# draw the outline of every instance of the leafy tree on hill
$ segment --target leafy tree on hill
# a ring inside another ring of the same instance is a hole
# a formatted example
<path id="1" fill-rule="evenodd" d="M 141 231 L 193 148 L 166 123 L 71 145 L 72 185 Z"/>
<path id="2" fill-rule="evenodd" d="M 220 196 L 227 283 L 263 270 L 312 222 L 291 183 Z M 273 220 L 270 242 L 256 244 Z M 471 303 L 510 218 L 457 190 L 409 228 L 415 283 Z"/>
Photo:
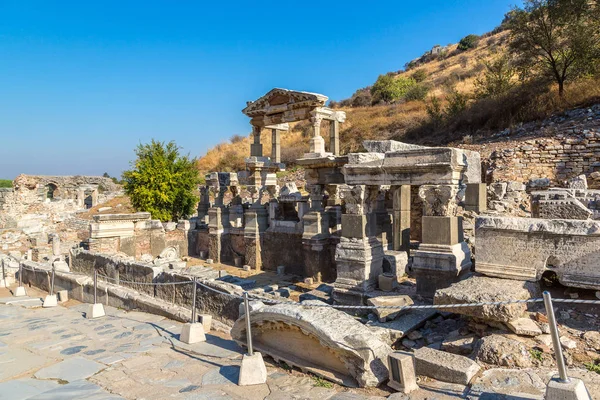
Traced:
<path id="1" fill-rule="evenodd" d="M 458 50 L 463 51 L 465 51 L 477 47 L 479 40 L 479 36 L 474 34 L 470 34 L 462 38 L 459 42 L 458 47 L 457 45 Z"/>
<path id="2" fill-rule="evenodd" d="M 482 65 L 486 68 L 485 69 L 482 75 L 475 79 L 475 96 L 479 98 L 496 97 L 506 93 L 514 86 L 515 69 L 508 56 L 504 55 L 490 61 L 482 61 Z"/>
<path id="3" fill-rule="evenodd" d="M 164 222 L 169 221 L 174 221 L 191 216 L 198 199 L 195 193 L 199 182 L 199 173 L 196 167 L 197 159 L 190 159 L 188 155 L 184 156 L 180 155 L 180 148 L 172 141 L 168 143 L 153 140 L 148 144 L 140 144 L 135 151 L 137 158 L 132 164 L 132 169 L 123 173 L 124 187 L 126 194 L 131 198 L 131 203 L 136 210 L 150 212 L 153 218 L 159 219 Z"/>
<path id="4" fill-rule="evenodd" d="M 559 96 L 563 96 L 565 82 L 585 73 L 592 72 L 599 57 L 600 37 L 598 17 L 600 13 L 597 1 L 579 0 L 524 0 L 524 8 L 515 8 L 508 16 L 507 25 L 511 34 L 510 48 L 518 57 L 518 63 L 522 78 L 528 78 L 533 76 L 546 78 L 555 82 L 558 86 Z"/>
<path id="5" fill-rule="evenodd" d="M 393 102 L 402 98 L 410 88 L 417 84 L 414 79 L 401 76 L 395 77 L 388 75 L 380 75 L 375 83 L 371 88 L 371 93 L 374 103 L 384 102 L 389 103 Z"/>
<path id="6" fill-rule="evenodd" d="M 0 188 L 12 188 L 12 181 L 10 180 L 4 179 L 0 179 Z"/>

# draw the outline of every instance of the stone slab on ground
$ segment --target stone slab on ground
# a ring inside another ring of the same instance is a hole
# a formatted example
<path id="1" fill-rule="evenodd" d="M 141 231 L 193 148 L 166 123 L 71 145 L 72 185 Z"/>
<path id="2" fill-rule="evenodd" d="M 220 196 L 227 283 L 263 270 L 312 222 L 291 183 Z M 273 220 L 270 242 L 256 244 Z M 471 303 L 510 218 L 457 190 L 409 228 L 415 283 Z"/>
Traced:
<path id="1" fill-rule="evenodd" d="M 40 380 L 28 378 L 14 380 L 0 383 L 0 400 L 25 400 L 31 398 L 31 397 L 58 387 L 59 385 L 58 381 L 46 380 Z"/>
<path id="2" fill-rule="evenodd" d="M 525 368 L 532 366 L 532 360 L 526 345 L 518 341 L 501 335 L 493 334 L 480 339 L 477 345 L 477 354 L 476 356 L 478 360 L 489 364 L 512 368 L 517 367 Z"/>
<path id="3" fill-rule="evenodd" d="M 382 296 L 370 298 L 367 301 L 368 305 L 379 307 L 382 306 L 408 306 L 414 303 L 412 299 L 408 296 L 404 295 L 398 296 Z M 408 310 L 396 309 L 382 308 L 378 308 L 374 311 L 378 318 L 381 323 L 386 321 L 393 320 L 401 314 L 408 312 Z"/>
<path id="4" fill-rule="evenodd" d="M 527 336 L 537 336 L 542 334 L 540 327 L 536 323 L 536 322 L 529 318 L 520 318 L 513 320 L 506 323 L 509 329 L 518 335 Z"/>
<path id="5" fill-rule="evenodd" d="M 34 370 L 44 366 L 51 362 L 51 360 L 45 356 L 32 353 L 26 350 L 17 348 L 10 348 L 7 350 L 0 352 L 0 380 L 4 381 L 13 377 L 16 377 L 28 371 Z M 10 365 L 10 368 L 6 367 Z"/>
<path id="6" fill-rule="evenodd" d="M 480 370 L 480 366 L 472 360 L 466 357 L 441 351 L 426 347 L 414 351 L 416 372 L 419 375 L 423 375 L 438 380 L 446 382 L 468 385 L 471 380 Z"/>
<path id="7" fill-rule="evenodd" d="M 95 374 L 107 366 L 82 357 L 72 357 L 61 362 L 37 371 L 34 376 L 38 379 L 58 379 L 70 382 L 85 379 Z"/>
<path id="8" fill-rule="evenodd" d="M 434 297 L 434 304 L 467 304 L 485 302 L 497 302 L 513 300 L 523 300 L 536 297 L 539 293 L 537 283 L 476 276 L 453 284 L 448 288 L 437 290 Z M 489 305 L 475 307 L 453 308 L 449 311 L 478 318 L 503 322 L 508 322 L 520 318 L 526 310 L 526 304 L 519 303 L 517 304 Z"/>
<path id="9" fill-rule="evenodd" d="M 377 335 L 388 344 L 391 345 L 402 338 L 409 333 L 419 328 L 424 325 L 426 321 L 436 316 L 438 311 L 434 310 L 426 310 L 411 310 L 392 321 L 385 322 L 373 321 L 367 322 L 367 326 Z"/>
<path id="10" fill-rule="evenodd" d="M 83 380 L 73 382 L 63 385 L 59 385 L 58 387 L 42 393 L 29 398 L 28 400 L 54 400 L 58 399 L 65 400 L 75 399 L 98 400 L 124 400 L 122 397 L 110 394 L 100 387 L 92 383 Z"/>
<path id="11" fill-rule="evenodd" d="M 483 372 L 474 382 L 467 398 L 473 400 L 477 399 L 481 400 L 498 398 L 511 399 L 530 399 L 543 400 L 546 386 L 543 380 L 531 369 L 505 369 L 495 368 Z"/>

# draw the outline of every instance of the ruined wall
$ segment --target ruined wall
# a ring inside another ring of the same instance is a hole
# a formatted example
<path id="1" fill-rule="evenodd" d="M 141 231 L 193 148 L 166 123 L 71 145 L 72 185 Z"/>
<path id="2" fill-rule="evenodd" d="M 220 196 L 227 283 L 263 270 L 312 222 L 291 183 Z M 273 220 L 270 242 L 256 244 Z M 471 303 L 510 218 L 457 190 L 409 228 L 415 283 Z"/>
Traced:
<path id="1" fill-rule="evenodd" d="M 489 276 L 530 281 L 538 281 L 545 271 L 554 271 L 563 285 L 600 290 L 600 270 L 598 266 L 600 262 L 600 222 L 591 220 L 548 220 L 531 218 L 479 217 L 476 221 L 475 235 L 476 261 L 476 271 Z"/>
<path id="2" fill-rule="evenodd" d="M 554 185 L 584 173 L 590 180 L 591 186 L 598 187 L 600 182 L 600 172 L 593 174 L 600 169 L 600 133 L 594 133 L 588 130 L 583 130 L 580 134 L 562 135 L 533 139 L 518 143 L 514 148 L 500 149 L 491 153 L 487 161 L 488 172 L 486 179 L 487 183 L 502 181 L 516 181 L 526 183 L 533 179 L 549 178 Z"/>
<path id="3" fill-rule="evenodd" d="M 291 274 L 295 274 L 301 276 L 305 276 L 305 267 L 304 252 L 301 233 L 293 234 L 266 231 L 261 246 L 262 263 L 263 261 L 262 269 L 267 270 L 276 271 L 278 265 L 282 265 L 286 267 L 286 273 Z"/>

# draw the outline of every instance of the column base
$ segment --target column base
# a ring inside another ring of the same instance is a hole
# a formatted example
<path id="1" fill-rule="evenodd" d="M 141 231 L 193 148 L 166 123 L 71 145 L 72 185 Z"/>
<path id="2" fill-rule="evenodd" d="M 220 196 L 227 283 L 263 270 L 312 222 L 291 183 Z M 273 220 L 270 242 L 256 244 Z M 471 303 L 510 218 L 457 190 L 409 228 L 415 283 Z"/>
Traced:
<path id="1" fill-rule="evenodd" d="M 98 303 L 94 304 L 90 304 L 86 313 L 86 319 L 92 319 L 99 318 L 105 316 L 105 311 L 103 305 L 104 304 Z"/>
<path id="2" fill-rule="evenodd" d="M 20 297 L 25 296 L 27 295 L 25 287 L 21 286 L 17 287 L 14 293 L 15 298 L 16 297 Z"/>
<path id="3" fill-rule="evenodd" d="M 465 241 L 454 245 L 443 245 L 421 244 L 415 253 L 413 259 L 412 270 L 416 277 L 417 283 L 417 294 L 426 297 L 433 297 L 436 290 L 448 287 L 453 283 L 457 282 L 465 277 L 472 267 L 470 251 Z"/>
<path id="4" fill-rule="evenodd" d="M 203 325 L 202 323 L 187 323 L 183 325 L 179 340 L 184 343 L 189 344 L 206 341 L 206 338 Z"/>
<path id="5" fill-rule="evenodd" d="M 57 305 L 57 295 L 47 295 L 43 303 L 43 308 L 56 307 Z"/>
<path id="6" fill-rule="evenodd" d="M 261 353 L 255 351 L 253 355 L 244 354 L 242 360 L 239 374 L 238 385 L 240 386 L 264 384 L 267 379 L 267 370 Z"/>

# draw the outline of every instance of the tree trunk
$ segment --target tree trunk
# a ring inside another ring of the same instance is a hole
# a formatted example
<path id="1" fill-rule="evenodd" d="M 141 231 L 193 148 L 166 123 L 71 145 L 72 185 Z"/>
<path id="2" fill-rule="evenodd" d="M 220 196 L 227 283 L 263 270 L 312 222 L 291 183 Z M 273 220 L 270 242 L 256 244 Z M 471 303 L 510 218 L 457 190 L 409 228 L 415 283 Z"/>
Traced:
<path id="1" fill-rule="evenodd" d="M 564 82 L 563 80 L 559 80 L 558 83 L 558 93 L 560 98 L 563 98 L 564 92 Z"/>

